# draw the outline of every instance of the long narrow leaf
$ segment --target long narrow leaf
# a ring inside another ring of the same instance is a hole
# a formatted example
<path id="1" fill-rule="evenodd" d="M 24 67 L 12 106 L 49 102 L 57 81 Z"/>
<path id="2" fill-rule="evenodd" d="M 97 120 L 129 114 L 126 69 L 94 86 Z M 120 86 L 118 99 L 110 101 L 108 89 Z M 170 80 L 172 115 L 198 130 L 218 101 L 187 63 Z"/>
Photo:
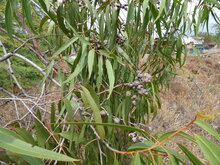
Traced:
<path id="1" fill-rule="evenodd" d="M 109 98 L 112 92 L 114 87 L 115 79 L 114 72 L 111 64 L 109 60 L 106 60 L 106 66 L 109 82 L 109 93 L 108 98 Z"/>
<path id="2" fill-rule="evenodd" d="M 86 88 L 82 86 L 82 91 L 81 93 L 83 101 L 88 104 L 91 109 L 93 110 L 94 116 L 95 121 L 98 122 L 102 123 L 102 119 L 100 113 L 99 107 L 98 106 L 92 97 L 90 93 Z M 105 137 L 105 131 L 103 127 L 104 126 L 97 126 L 97 131 L 101 139 L 104 139 Z"/>
<path id="3" fill-rule="evenodd" d="M 204 137 L 197 135 L 195 135 L 196 140 L 202 151 L 207 159 L 209 160 L 210 164 L 215 165 L 219 165 L 220 163 L 220 147 L 217 146 L 213 143 Z"/>
<path id="4" fill-rule="evenodd" d="M 184 146 L 181 144 L 177 143 L 180 148 L 186 155 L 194 165 L 203 165 L 203 163 L 193 154 Z"/>
<path id="5" fill-rule="evenodd" d="M 195 124 L 199 126 L 208 132 L 212 135 L 216 137 L 216 140 L 217 138 L 220 142 L 220 135 L 212 126 L 205 122 L 201 120 L 197 120 L 196 122 L 195 120 Z"/>
<path id="6" fill-rule="evenodd" d="M 8 150 L 15 153 L 24 155 L 38 158 L 43 159 L 48 159 L 62 161 L 68 161 L 70 162 L 75 161 L 79 161 L 79 160 L 71 158 L 71 157 L 61 154 L 56 153 L 52 151 L 47 150 L 36 146 L 32 146 L 32 145 L 14 137 L 8 135 L 3 132 L 0 132 L 0 147 L 6 150 Z"/>

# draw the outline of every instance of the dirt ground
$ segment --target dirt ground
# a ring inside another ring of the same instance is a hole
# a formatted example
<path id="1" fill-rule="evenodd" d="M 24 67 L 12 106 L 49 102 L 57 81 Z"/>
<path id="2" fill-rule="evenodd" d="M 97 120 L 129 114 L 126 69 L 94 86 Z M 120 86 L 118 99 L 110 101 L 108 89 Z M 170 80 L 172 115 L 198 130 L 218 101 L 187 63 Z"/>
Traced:
<path id="1" fill-rule="evenodd" d="M 206 55 L 202 56 L 200 62 L 196 55 L 189 55 L 185 66 L 178 71 L 178 75 L 171 82 L 169 90 L 163 90 L 161 95 L 162 103 L 162 109 L 158 111 L 158 115 L 156 119 L 149 124 L 150 130 L 154 133 L 161 131 L 172 131 L 182 127 L 183 126 L 194 118 L 197 112 L 200 112 L 207 108 L 212 107 L 214 111 L 220 108 L 220 53 L 214 53 L 210 55 Z M 0 126 L 3 126 L 10 121 L 16 119 L 16 115 L 12 101 L 4 105 L 5 101 L 0 101 Z M 181 141 L 186 144 L 191 151 L 198 154 L 205 164 L 207 164 L 202 154 L 195 145 L 190 142 L 186 141 Z M 220 132 L 220 112 L 216 117 L 216 119 L 208 121 L 211 124 Z M 191 130 L 201 135 L 207 136 L 207 133 L 200 128 L 195 125 L 191 126 Z M 27 113 L 27 110 L 23 109 L 22 105 L 18 104 L 20 115 Z M 60 97 L 53 97 L 49 95 L 44 100 L 50 101 L 55 100 Z M 209 138 L 217 143 L 214 137 L 207 137 Z M 45 105 L 49 108 L 49 104 Z M 38 91 L 36 88 L 36 93 Z M 174 145 L 175 148 L 175 144 L 170 144 Z"/>
<path id="2" fill-rule="evenodd" d="M 162 109 L 158 111 L 158 115 L 156 119 L 148 125 L 153 132 L 158 132 L 162 130 L 166 132 L 176 130 L 180 128 L 195 118 L 196 113 L 208 108 L 212 107 L 214 111 L 220 109 L 220 53 L 207 56 L 202 56 L 200 62 L 196 56 L 197 55 L 189 55 L 186 64 L 183 68 L 178 71 L 178 75 L 171 82 L 169 90 L 164 90 L 161 95 L 162 103 Z M 179 141 L 186 145 L 188 149 L 200 157 L 204 164 L 208 164 L 204 158 L 201 152 L 196 145 L 191 142 L 187 141 Z M 208 136 L 207 132 L 203 131 L 199 126 L 193 125 L 189 128 L 194 132 L 207 137 L 218 144 L 220 147 L 220 143 L 216 141 L 215 137 Z M 209 123 L 220 133 L 220 114 L 219 112 L 214 120 L 206 121 Z M 173 142 L 173 146 L 175 149 L 176 145 Z"/>

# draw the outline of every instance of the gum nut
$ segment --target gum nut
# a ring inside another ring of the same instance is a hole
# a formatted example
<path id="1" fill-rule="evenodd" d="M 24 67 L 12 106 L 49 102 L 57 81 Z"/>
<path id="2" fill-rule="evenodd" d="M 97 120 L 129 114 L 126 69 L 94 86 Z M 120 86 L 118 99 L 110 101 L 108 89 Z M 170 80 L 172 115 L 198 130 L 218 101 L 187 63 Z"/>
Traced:
<path id="1" fill-rule="evenodd" d="M 139 73 L 141 74 L 137 74 L 139 75 L 136 77 L 141 78 L 143 77 L 143 74 Z"/>
<path id="2" fill-rule="evenodd" d="M 130 137 L 134 137 L 134 133 L 129 133 L 128 136 Z"/>
<path id="3" fill-rule="evenodd" d="M 137 89 L 142 89 L 143 87 L 143 85 L 139 85 L 138 84 Z"/>
<path id="4" fill-rule="evenodd" d="M 147 83 L 151 81 L 149 80 L 151 79 L 147 78 L 143 81 Z"/>
<path id="5" fill-rule="evenodd" d="M 143 88 L 142 87 L 142 91 L 141 89 L 142 93 L 148 92 L 147 91 L 147 90 Z"/>
<path id="6" fill-rule="evenodd" d="M 143 94 L 142 90 L 138 90 L 138 92 L 141 96 Z"/>
<path id="7" fill-rule="evenodd" d="M 136 101 L 134 99 L 132 102 L 133 105 L 136 105 Z"/>
<path id="8" fill-rule="evenodd" d="M 120 124 L 120 119 L 116 117 L 112 120 L 114 120 L 114 122 L 118 124 L 119 122 Z"/>
<path id="9" fill-rule="evenodd" d="M 105 116 L 107 114 L 103 109 L 101 112 L 100 110 L 100 115 Z"/>
<path id="10" fill-rule="evenodd" d="M 131 96 L 131 92 L 129 91 L 127 91 L 126 94 L 126 96 Z"/>
<path id="11" fill-rule="evenodd" d="M 140 84 L 139 81 L 135 81 L 133 84 L 134 86 L 138 86 Z"/>
<path id="12" fill-rule="evenodd" d="M 136 142 L 137 141 L 137 137 L 133 137 L 132 140 L 134 142 Z"/>
<path id="13" fill-rule="evenodd" d="M 128 86 L 131 87 L 134 85 L 132 83 L 128 83 Z"/>
<path id="14" fill-rule="evenodd" d="M 143 73 L 144 77 L 148 77 L 148 73 L 144 73 L 144 75 Z"/>

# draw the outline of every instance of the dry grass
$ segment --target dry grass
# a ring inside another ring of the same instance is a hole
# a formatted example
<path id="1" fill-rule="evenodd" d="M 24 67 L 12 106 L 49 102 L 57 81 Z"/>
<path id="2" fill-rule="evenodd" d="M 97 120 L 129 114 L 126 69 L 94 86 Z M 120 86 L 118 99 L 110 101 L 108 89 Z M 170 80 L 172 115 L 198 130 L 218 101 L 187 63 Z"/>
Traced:
<path id="1" fill-rule="evenodd" d="M 149 124 L 153 132 L 158 132 L 162 130 L 166 132 L 169 131 L 175 130 L 183 126 L 194 118 L 197 112 L 199 112 L 209 107 L 213 107 L 214 111 L 220 108 L 220 56 L 203 57 L 201 64 L 195 55 L 191 55 L 188 57 L 187 64 L 179 71 L 179 75 L 175 77 L 172 81 L 170 85 L 170 90 L 163 91 L 161 96 L 162 100 L 162 109 L 157 113 L 159 113 L 156 120 Z M 209 164 L 205 160 L 200 150 L 192 143 L 188 141 L 181 141 L 180 142 L 184 143 L 192 152 L 197 154 L 203 160 L 205 164 Z M 218 114 L 215 120 L 207 121 L 215 128 L 220 132 L 220 115 Z M 197 133 L 201 135 L 207 136 L 208 134 L 200 128 L 195 125 L 190 127 L 192 131 Z M 209 136 L 207 137 L 217 143 L 214 137 Z M 173 147 L 176 147 L 175 143 L 173 143 Z"/>

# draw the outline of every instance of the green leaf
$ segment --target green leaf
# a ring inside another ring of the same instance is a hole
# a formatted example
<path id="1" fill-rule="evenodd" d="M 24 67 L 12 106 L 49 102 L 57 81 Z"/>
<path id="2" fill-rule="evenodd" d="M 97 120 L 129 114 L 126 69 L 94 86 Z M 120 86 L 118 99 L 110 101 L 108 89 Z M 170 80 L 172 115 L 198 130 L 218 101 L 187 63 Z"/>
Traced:
<path id="1" fill-rule="evenodd" d="M 32 146 L 32 145 L 14 137 L 8 135 L 3 132 L 0 132 L 0 147 L 6 150 L 8 150 L 14 153 L 20 154 L 24 155 L 38 158 L 42 159 L 46 159 L 62 161 L 68 161 L 70 162 L 75 161 L 79 161 L 79 160 L 71 158 L 71 157 L 61 154 L 56 153 L 52 151 L 47 150 L 36 146 Z"/>
<path id="2" fill-rule="evenodd" d="M 194 165 L 203 165 L 203 163 L 193 154 L 184 146 L 181 144 L 177 143 L 177 144 L 180 148 L 186 155 L 189 159 Z"/>
<path id="3" fill-rule="evenodd" d="M 204 154 L 204 155 L 209 161 L 211 165 L 219 165 L 220 163 L 220 150 L 219 146 L 217 146 L 213 143 L 204 137 L 200 136 L 196 134 L 195 137 L 196 140 L 199 146 Z"/>
<path id="4" fill-rule="evenodd" d="M 195 124 L 199 126 L 208 132 L 212 135 L 216 137 L 216 140 L 217 138 L 220 142 L 220 134 L 209 124 L 201 120 L 197 120 L 196 122 L 195 120 Z"/>
<path id="5" fill-rule="evenodd" d="M 43 26 L 49 19 L 49 17 L 48 16 L 44 16 L 41 20 L 39 28 L 40 32 L 41 31 Z"/>
<path id="6" fill-rule="evenodd" d="M 31 145 L 36 145 L 36 143 L 33 138 L 31 134 L 29 133 L 31 132 L 29 132 L 24 129 L 20 128 L 16 128 L 15 130 L 24 140 L 25 141 L 28 143 L 33 144 Z"/>
<path id="7" fill-rule="evenodd" d="M 55 103 L 52 103 L 51 106 L 51 110 L 50 121 L 51 123 L 55 123 L 55 114 L 56 110 Z M 55 128 L 55 126 L 53 125 L 51 127 L 53 131 Z"/>
<path id="8" fill-rule="evenodd" d="M 93 49 L 89 51 L 88 56 L 88 64 L 89 78 L 90 79 L 92 73 L 94 61 L 95 54 L 95 50 Z"/>
<path id="9" fill-rule="evenodd" d="M 132 160 L 131 165 L 141 165 L 141 163 L 140 154 L 138 153 L 137 152 Z"/>
<path id="10" fill-rule="evenodd" d="M 43 84 L 49 76 L 55 63 L 55 62 L 53 59 L 48 66 L 46 70 L 46 73 L 43 78 L 42 83 Z"/>
<path id="11" fill-rule="evenodd" d="M 158 20 L 162 13 L 165 7 L 166 3 L 167 0 L 161 0 L 160 3 L 160 8 L 159 13 L 156 19 L 155 18 L 155 22 Z"/>
<path id="12" fill-rule="evenodd" d="M 169 165 L 179 165 L 179 163 L 177 159 L 176 160 L 175 156 L 171 155 L 170 153 L 168 157 L 169 157 Z"/>
<path id="13" fill-rule="evenodd" d="M 18 156 L 22 158 L 31 165 L 45 165 L 43 161 L 42 160 L 38 158 L 34 158 L 29 156 L 24 155 L 20 155 Z"/>
<path id="14" fill-rule="evenodd" d="M 25 15 L 25 17 L 27 20 L 27 22 L 29 26 L 32 30 L 34 30 L 34 26 L 32 21 L 31 12 L 31 4 L 30 6 L 31 1 L 29 0 L 22 0 L 22 8 Z"/>
<path id="15" fill-rule="evenodd" d="M 35 119 L 35 122 L 36 134 L 38 146 L 43 147 L 45 147 L 45 145 L 49 145 L 48 143 L 46 144 L 46 140 L 47 142 L 48 138 L 50 135 L 49 133 L 39 121 Z"/>
<path id="16" fill-rule="evenodd" d="M 2 133 L 6 135 L 13 136 L 13 137 L 18 139 L 23 140 L 23 138 L 14 132 L 10 130 L 2 128 L 0 128 L 0 133 Z"/>
<path id="17" fill-rule="evenodd" d="M 127 149 L 129 150 L 143 150 L 151 147 L 155 144 L 153 142 L 145 141 L 146 142 L 141 142 L 133 144 Z M 168 153 L 175 156 L 176 157 L 187 160 L 189 160 L 187 157 L 172 150 L 164 146 L 162 149 L 161 147 L 157 147 L 153 149 L 153 150 L 161 152 L 165 152 L 165 150 L 163 148 L 165 148 Z"/>
<path id="18" fill-rule="evenodd" d="M 60 136 L 64 137 L 64 138 L 69 140 L 72 141 L 77 141 L 78 137 L 78 135 L 75 135 L 71 132 L 66 132 L 68 131 L 59 133 Z"/>
<path id="19" fill-rule="evenodd" d="M 102 81 L 103 71 L 103 58 L 104 57 L 100 56 L 98 58 L 98 75 L 96 83 L 97 85 L 98 90 L 100 90 L 101 85 Z"/>
<path id="20" fill-rule="evenodd" d="M 93 110 L 94 116 L 94 120 L 97 122 L 102 123 L 102 119 L 100 114 L 100 110 L 98 106 L 92 97 L 90 93 L 85 87 L 81 86 L 82 90 L 81 93 L 83 101 L 88 104 L 91 109 Z M 104 126 L 97 126 L 97 131 L 101 139 L 104 139 L 105 137 L 105 131 L 103 127 Z"/>
<path id="21" fill-rule="evenodd" d="M 87 44 L 83 44 L 82 49 L 82 53 L 81 58 L 79 57 L 81 59 L 76 59 L 78 58 L 74 59 L 78 61 L 76 61 L 77 63 L 76 67 L 73 72 L 72 74 L 71 72 L 71 74 L 66 81 L 62 82 L 65 83 L 72 81 L 75 77 L 79 75 L 85 66 L 86 65 L 87 49 Z"/>
<path id="22" fill-rule="evenodd" d="M 173 137 L 180 136 L 189 140 L 195 142 L 195 141 L 194 137 L 193 137 L 188 134 L 185 134 L 187 133 L 180 131 L 182 132 L 180 132 Z M 174 131 L 170 131 L 172 132 L 168 132 L 159 137 L 158 140 L 161 141 L 165 139 L 171 135 L 172 134 L 176 132 Z"/>
<path id="23" fill-rule="evenodd" d="M 8 0 L 6 5 L 5 12 L 5 21 L 6 27 L 9 37 L 13 38 L 12 37 L 13 31 L 13 20 L 14 6 L 15 0 Z"/>
<path id="24" fill-rule="evenodd" d="M 64 44 L 54 53 L 52 57 L 54 58 L 58 56 L 60 54 L 65 50 L 76 41 L 78 40 L 78 37 L 74 37 L 69 40 Z"/>
<path id="25" fill-rule="evenodd" d="M 106 66 L 109 82 L 109 93 L 108 98 L 109 98 L 112 92 L 114 87 L 115 79 L 114 72 L 111 64 L 109 60 L 107 58 L 106 62 Z"/>

